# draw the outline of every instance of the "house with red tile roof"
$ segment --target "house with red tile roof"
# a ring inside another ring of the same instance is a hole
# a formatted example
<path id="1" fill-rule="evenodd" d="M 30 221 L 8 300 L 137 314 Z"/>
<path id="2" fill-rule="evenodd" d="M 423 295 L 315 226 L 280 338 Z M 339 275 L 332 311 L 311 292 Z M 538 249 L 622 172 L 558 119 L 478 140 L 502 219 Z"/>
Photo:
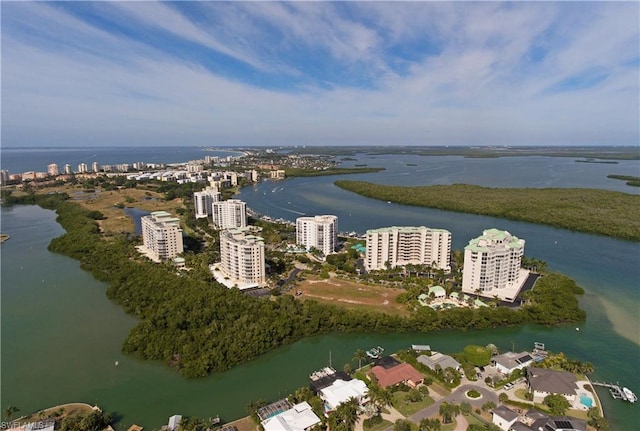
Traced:
<path id="1" fill-rule="evenodd" d="M 369 373 L 374 375 L 381 387 L 386 388 L 400 383 L 404 383 L 411 387 L 415 387 L 423 382 L 423 377 L 414 367 L 407 363 L 402 363 L 389 368 L 378 365 L 373 367 Z"/>

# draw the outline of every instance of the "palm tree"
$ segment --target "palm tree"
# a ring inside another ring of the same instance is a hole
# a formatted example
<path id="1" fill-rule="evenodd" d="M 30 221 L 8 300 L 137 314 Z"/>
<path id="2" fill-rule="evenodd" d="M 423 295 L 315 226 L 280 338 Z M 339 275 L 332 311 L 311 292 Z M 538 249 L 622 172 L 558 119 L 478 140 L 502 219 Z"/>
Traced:
<path id="1" fill-rule="evenodd" d="M 364 359 L 365 361 L 367 357 L 365 352 L 361 349 L 357 349 L 354 353 L 353 361 L 358 361 L 358 368 L 362 368 L 362 364 L 361 364 Z"/>
<path id="2" fill-rule="evenodd" d="M 390 391 L 376 384 L 371 386 L 369 394 L 371 401 L 375 406 L 378 411 L 379 411 L 392 404 L 392 395 Z"/>
<path id="3" fill-rule="evenodd" d="M 350 398 L 349 400 L 339 405 L 334 412 L 336 424 L 342 423 L 346 429 L 353 429 L 358 420 L 359 414 L 359 404 L 358 400 L 354 398 Z"/>
<path id="4" fill-rule="evenodd" d="M 460 411 L 460 407 L 457 405 L 444 402 L 440 405 L 439 412 L 443 419 L 443 423 L 449 423 L 453 422 L 453 417 L 457 416 Z"/>

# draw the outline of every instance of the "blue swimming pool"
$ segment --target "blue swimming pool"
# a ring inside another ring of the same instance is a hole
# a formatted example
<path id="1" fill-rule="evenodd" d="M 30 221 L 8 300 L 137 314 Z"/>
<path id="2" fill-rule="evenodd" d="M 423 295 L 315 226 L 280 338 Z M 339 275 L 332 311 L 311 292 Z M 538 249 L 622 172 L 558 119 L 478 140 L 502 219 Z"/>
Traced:
<path id="1" fill-rule="evenodd" d="M 580 395 L 580 400 L 581 404 L 582 404 L 588 408 L 591 408 L 593 404 L 593 399 L 586 395 Z"/>

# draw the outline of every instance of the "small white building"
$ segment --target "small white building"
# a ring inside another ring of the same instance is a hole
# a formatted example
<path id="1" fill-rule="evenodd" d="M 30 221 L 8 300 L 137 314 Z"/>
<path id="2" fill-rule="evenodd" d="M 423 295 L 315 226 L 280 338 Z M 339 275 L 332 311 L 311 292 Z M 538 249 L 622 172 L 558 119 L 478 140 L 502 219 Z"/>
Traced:
<path id="1" fill-rule="evenodd" d="M 182 415 L 174 415 L 169 418 L 168 426 L 167 427 L 168 431 L 173 431 L 177 430 L 180 425 L 182 419 Z"/>
<path id="2" fill-rule="evenodd" d="M 493 408 L 492 423 L 498 426 L 502 430 L 506 431 L 510 430 L 511 426 L 516 422 L 519 416 L 520 415 L 502 404 L 494 409 Z"/>
<path id="3" fill-rule="evenodd" d="M 320 390 L 320 396 L 325 403 L 326 413 L 333 411 L 341 404 L 353 398 L 357 399 L 360 405 L 363 406 L 369 401 L 368 396 L 368 388 L 365 382 L 358 379 L 354 379 L 349 381 L 338 379 L 333 382 L 333 384 Z"/>
<path id="4" fill-rule="evenodd" d="M 265 431 L 307 431 L 322 421 L 313 411 L 310 405 L 306 401 L 295 405 L 290 409 L 269 418 L 265 420 L 261 423 Z"/>

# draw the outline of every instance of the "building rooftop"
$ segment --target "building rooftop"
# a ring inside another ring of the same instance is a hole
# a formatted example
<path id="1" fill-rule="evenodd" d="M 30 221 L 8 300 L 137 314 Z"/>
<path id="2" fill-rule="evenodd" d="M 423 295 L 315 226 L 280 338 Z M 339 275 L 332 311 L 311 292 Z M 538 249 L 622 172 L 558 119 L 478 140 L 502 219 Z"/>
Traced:
<path id="1" fill-rule="evenodd" d="M 533 367 L 527 367 L 527 377 L 530 387 L 535 391 L 569 395 L 574 395 L 577 389 L 576 382 L 576 378 L 572 373 L 564 371 L 558 371 Z"/>
<path id="2" fill-rule="evenodd" d="M 519 414 L 510 409 L 506 406 L 502 404 L 497 407 L 493 409 L 493 414 L 499 416 L 507 421 L 510 421 L 514 420 L 519 417 Z"/>
<path id="3" fill-rule="evenodd" d="M 314 413 L 310 405 L 306 401 L 293 406 L 291 409 L 284 411 L 263 421 L 262 425 L 265 431 L 303 431 L 321 422 L 320 418 Z"/>
<path id="4" fill-rule="evenodd" d="M 507 352 L 503 354 L 495 356 L 492 361 L 496 363 L 507 369 L 514 369 L 528 362 L 533 361 L 533 358 L 530 353 L 525 351 L 526 352 L 513 353 L 515 352 Z"/>
<path id="5" fill-rule="evenodd" d="M 438 364 L 442 370 L 450 367 L 456 369 L 462 365 L 460 363 L 450 356 L 438 352 L 434 352 L 431 356 L 423 355 L 418 356 L 417 361 L 425 365 L 433 370 Z"/>
<path id="6" fill-rule="evenodd" d="M 414 367 L 407 363 L 403 363 L 387 369 L 381 366 L 375 366 L 371 369 L 370 374 L 374 374 L 377 379 L 380 386 L 384 388 L 395 385 L 399 383 L 409 381 L 415 384 L 420 383 L 423 379 L 423 377 Z"/>
<path id="7" fill-rule="evenodd" d="M 335 409 L 336 407 L 352 398 L 359 399 L 367 394 L 368 394 L 368 388 L 362 380 L 356 379 L 345 381 L 338 378 L 332 385 L 322 389 L 321 392 L 323 398 L 330 409 Z"/>

